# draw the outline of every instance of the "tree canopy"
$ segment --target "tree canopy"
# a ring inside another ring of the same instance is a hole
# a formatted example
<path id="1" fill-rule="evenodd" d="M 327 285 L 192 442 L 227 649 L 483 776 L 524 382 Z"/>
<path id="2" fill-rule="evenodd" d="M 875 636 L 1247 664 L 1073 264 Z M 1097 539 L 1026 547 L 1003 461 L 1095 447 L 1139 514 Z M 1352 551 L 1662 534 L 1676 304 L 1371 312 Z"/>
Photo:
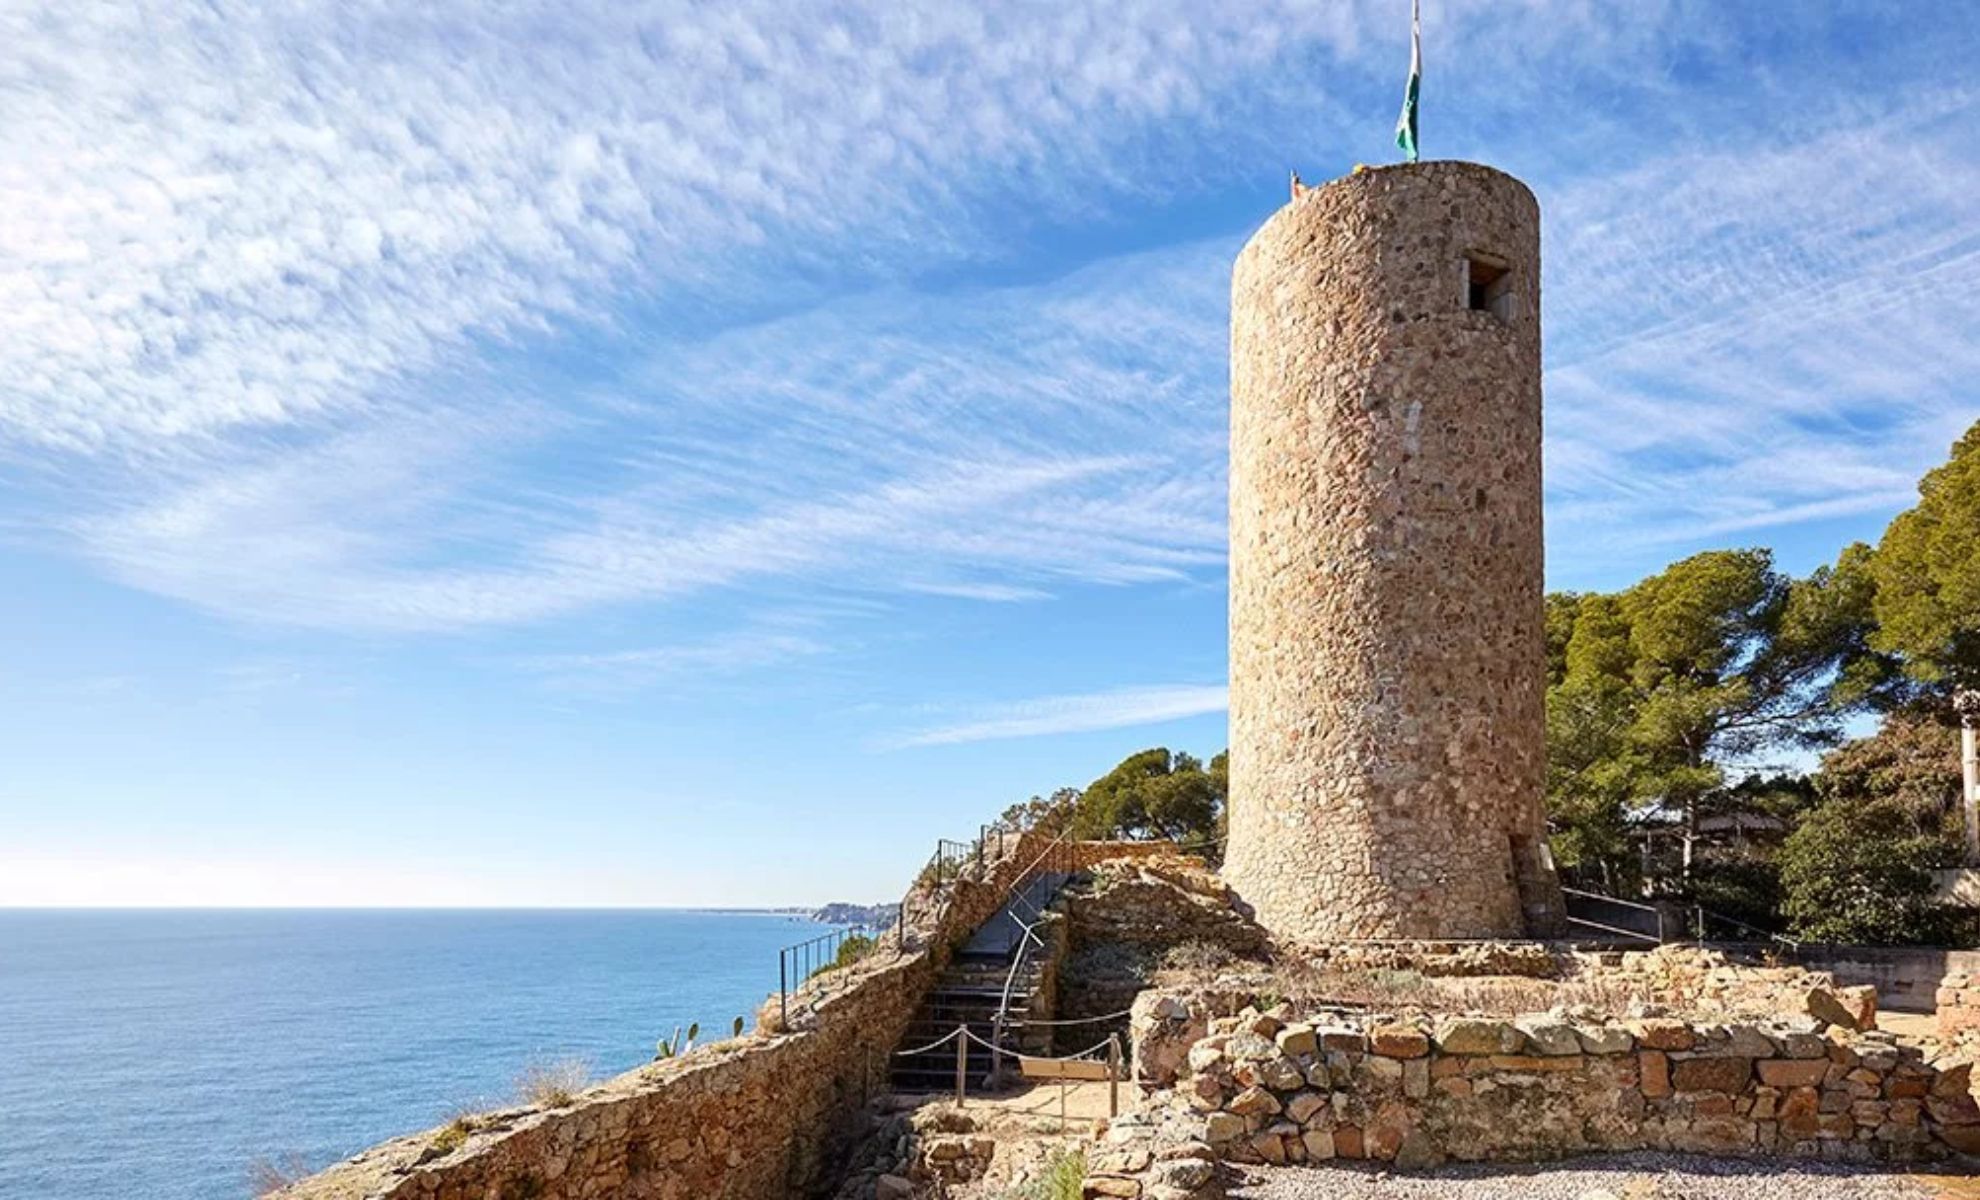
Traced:
<path id="1" fill-rule="evenodd" d="M 1083 789 L 1061 788 L 1049 797 L 1035 797 L 1007 809 L 1002 817 L 1009 824 L 1063 831 L 1082 839 L 1170 839 L 1190 846 L 1210 843 L 1220 834 L 1228 789 L 1227 752 L 1216 755 L 1207 765 L 1191 755 L 1158 747 L 1134 753 Z"/>
<path id="2" fill-rule="evenodd" d="M 1589 865 L 1610 881 L 1634 872 L 1627 837 L 1648 820 L 1677 821 L 1691 834 L 1727 786 L 1727 768 L 1772 745 L 1825 746 L 1841 740 L 1844 718 L 1869 701 L 1888 669 L 1869 647 L 1872 589 L 1860 554 L 1797 581 L 1775 570 L 1768 550 L 1710 551 L 1691 556 L 1617 594 L 1556 594 L 1548 599 L 1548 800 L 1557 827 L 1556 852 L 1569 865 Z"/>
<path id="3" fill-rule="evenodd" d="M 1908 674 L 1922 684 L 1962 689 L 1980 689 L 1980 423 L 1975 423 L 1953 447 L 1949 462 L 1925 475 L 1919 486 L 1920 502 L 1891 522 L 1870 560 L 1875 583 L 1875 646 L 1900 657 Z"/>

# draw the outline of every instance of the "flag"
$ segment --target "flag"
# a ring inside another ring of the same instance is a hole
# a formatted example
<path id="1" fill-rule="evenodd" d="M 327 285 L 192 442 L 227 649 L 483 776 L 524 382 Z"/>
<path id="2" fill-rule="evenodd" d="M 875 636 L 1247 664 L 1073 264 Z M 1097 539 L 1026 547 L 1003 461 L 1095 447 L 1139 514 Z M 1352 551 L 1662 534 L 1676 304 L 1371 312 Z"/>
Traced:
<path id="1" fill-rule="evenodd" d="M 1395 142 L 1404 153 L 1406 161 L 1413 163 L 1418 161 L 1419 106 L 1421 74 L 1420 0 L 1412 0 L 1411 47 L 1411 63 L 1402 110 L 1396 127 Z"/>

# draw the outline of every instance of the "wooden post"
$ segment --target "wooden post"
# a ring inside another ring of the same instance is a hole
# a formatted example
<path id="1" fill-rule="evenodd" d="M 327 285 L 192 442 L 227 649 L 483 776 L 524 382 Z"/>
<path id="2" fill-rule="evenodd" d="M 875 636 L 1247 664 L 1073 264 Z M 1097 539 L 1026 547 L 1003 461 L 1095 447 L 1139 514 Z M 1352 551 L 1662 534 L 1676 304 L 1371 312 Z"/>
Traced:
<path id="1" fill-rule="evenodd" d="M 1119 1093 L 1118 1084 L 1121 1077 L 1122 1057 L 1119 1034 L 1110 1034 L 1108 1041 L 1109 1067 L 1109 1118 L 1119 1116 Z"/>
<path id="2" fill-rule="evenodd" d="M 956 1037 L 957 1043 L 956 1082 L 956 1101 L 959 1109 L 965 1105 L 968 1042 L 966 1025 L 959 1025 Z"/>

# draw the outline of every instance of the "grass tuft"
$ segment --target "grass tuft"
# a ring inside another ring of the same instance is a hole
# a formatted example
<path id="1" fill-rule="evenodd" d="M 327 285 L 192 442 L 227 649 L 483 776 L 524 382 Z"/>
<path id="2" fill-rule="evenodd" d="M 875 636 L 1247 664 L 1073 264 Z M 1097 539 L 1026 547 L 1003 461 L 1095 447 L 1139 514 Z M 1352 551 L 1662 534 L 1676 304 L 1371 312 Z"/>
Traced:
<path id="1" fill-rule="evenodd" d="M 539 1108 L 557 1108 L 569 1105 L 590 1081 L 589 1064 L 577 1059 L 566 1059 L 548 1063 L 533 1063 L 526 1067 L 517 1084 L 518 1093 L 525 1102 Z"/>

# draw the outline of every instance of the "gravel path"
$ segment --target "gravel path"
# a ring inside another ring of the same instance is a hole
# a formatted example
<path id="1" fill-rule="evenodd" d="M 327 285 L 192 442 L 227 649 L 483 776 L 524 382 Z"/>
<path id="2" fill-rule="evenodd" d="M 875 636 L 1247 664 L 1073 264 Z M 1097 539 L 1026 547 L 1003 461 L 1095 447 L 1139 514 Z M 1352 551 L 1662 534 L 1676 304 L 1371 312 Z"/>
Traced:
<path id="1" fill-rule="evenodd" d="M 1572 1162 L 1539 1165 L 1455 1166 L 1424 1176 L 1397 1176 L 1364 1166 L 1341 1164 L 1303 1168 L 1251 1169 L 1252 1183 L 1231 1190 L 1233 1200 L 1643 1200 L 1925 1200 L 1946 1194 L 1922 1181 L 1893 1172 L 1817 1164 L 1784 1163 L 1643 1153 L 1578 1159 Z"/>

